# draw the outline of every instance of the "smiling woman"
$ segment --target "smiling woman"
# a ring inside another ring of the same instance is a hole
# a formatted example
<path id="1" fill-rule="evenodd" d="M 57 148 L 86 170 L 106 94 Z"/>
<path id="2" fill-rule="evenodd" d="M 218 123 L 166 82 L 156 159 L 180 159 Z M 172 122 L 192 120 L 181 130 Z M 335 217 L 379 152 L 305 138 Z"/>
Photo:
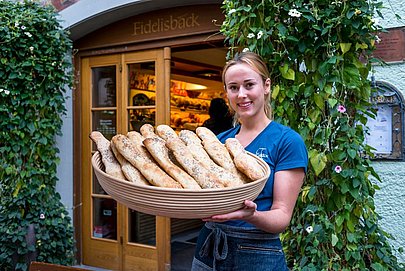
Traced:
<path id="1" fill-rule="evenodd" d="M 288 270 L 279 236 L 289 224 L 307 167 L 308 159 L 306 148 L 301 137 L 296 132 L 289 128 L 273 121 L 270 115 L 270 84 L 269 73 L 263 60 L 259 55 L 249 52 L 244 52 L 237 55 L 225 65 L 223 73 L 223 81 L 230 105 L 234 111 L 239 124 L 233 128 L 219 134 L 218 138 L 231 152 L 233 156 L 247 151 L 259 155 L 270 167 L 271 173 L 263 189 L 254 201 L 245 199 L 243 208 L 235 211 L 211 216 L 203 220 L 207 222 L 200 233 L 193 262 L 192 270 L 232 269 L 251 270 Z M 221 146 L 214 146 L 213 141 L 201 136 L 205 145 L 210 145 L 214 149 L 220 149 Z M 248 158 L 243 161 L 234 160 L 235 165 L 246 165 Z M 218 165 L 225 162 L 225 157 L 217 161 Z M 197 128 L 196 134 L 200 135 L 201 128 Z M 218 251 L 224 252 L 218 256 Z M 245 174 L 250 175 L 246 170 Z"/>

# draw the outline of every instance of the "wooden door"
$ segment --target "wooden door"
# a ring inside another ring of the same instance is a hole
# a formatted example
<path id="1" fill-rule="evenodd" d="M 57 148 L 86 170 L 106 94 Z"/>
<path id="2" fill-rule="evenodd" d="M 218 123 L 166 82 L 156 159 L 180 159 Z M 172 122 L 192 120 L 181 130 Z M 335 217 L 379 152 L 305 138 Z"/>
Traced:
<path id="1" fill-rule="evenodd" d="M 170 66 L 170 49 L 161 49 L 123 54 L 117 54 L 105 56 L 88 57 L 81 59 L 81 72 L 82 108 L 81 117 L 82 139 L 82 199 L 83 204 L 82 223 L 82 246 L 83 264 L 115 270 L 165 270 L 170 264 L 170 219 L 152 216 L 131 210 L 118 203 L 105 193 L 92 171 L 90 162 L 91 156 L 97 148 L 88 137 L 91 131 L 96 130 L 102 132 L 109 140 L 117 133 L 125 134 L 131 130 L 138 130 L 143 123 L 150 123 L 154 125 L 169 122 Z"/>

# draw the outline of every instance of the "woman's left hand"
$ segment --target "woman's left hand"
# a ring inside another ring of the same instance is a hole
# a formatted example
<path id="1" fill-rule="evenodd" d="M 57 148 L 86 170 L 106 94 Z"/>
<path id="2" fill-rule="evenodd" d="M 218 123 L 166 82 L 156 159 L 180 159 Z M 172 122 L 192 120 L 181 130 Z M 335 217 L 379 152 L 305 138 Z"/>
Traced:
<path id="1" fill-rule="evenodd" d="M 208 222 L 208 221 L 213 222 L 224 222 L 230 220 L 247 220 L 251 219 L 257 210 L 257 206 L 254 202 L 249 200 L 245 200 L 244 202 L 245 206 L 243 208 L 233 212 L 227 214 L 217 215 L 208 218 L 204 218 L 203 221 Z"/>

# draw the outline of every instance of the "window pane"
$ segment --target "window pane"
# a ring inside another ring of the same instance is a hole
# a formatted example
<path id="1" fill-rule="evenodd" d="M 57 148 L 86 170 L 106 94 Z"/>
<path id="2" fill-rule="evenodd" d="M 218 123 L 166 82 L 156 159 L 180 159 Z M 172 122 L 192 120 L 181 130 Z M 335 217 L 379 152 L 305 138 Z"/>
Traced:
<path id="1" fill-rule="evenodd" d="M 103 110 L 101 111 L 93 111 L 93 131 L 98 131 L 102 133 L 107 139 L 111 140 L 111 139 L 116 133 L 116 111 L 114 110 Z"/>
<path id="2" fill-rule="evenodd" d="M 130 131 L 134 130 L 139 132 L 140 127 L 144 124 L 147 123 L 153 125 L 151 126 L 155 126 L 155 109 L 133 109 L 135 110 L 130 110 L 130 114 L 129 118 L 130 122 L 129 129 Z"/>
<path id="3" fill-rule="evenodd" d="M 128 238 L 129 242 L 138 243 L 155 246 L 156 245 L 156 241 L 155 237 L 156 233 L 156 217 L 154 216 L 142 213 L 132 210 L 128 210 L 128 217 L 129 215 L 128 224 L 129 222 L 128 229 Z"/>
<path id="4" fill-rule="evenodd" d="M 104 238 L 108 239 L 117 240 L 117 204 L 114 200 L 110 199 L 100 198 L 93 198 L 93 237 Z"/>
<path id="5" fill-rule="evenodd" d="M 116 107 L 116 66 L 107 66 L 103 67 L 92 68 L 92 86 L 93 107 Z"/>

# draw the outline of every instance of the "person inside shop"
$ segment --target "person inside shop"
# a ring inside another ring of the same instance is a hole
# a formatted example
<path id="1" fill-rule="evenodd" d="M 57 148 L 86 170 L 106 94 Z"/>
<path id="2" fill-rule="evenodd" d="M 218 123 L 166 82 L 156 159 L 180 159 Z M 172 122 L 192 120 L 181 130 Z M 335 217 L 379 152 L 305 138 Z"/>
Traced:
<path id="1" fill-rule="evenodd" d="M 205 270 L 244 270 L 267 271 L 274 270 L 281 271 L 288 270 L 286 261 L 279 236 L 289 225 L 298 196 L 306 173 L 308 162 L 308 155 L 306 147 L 300 135 L 290 128 L 272 120 L 272 113 L 270 105 L 270 95 L 271 83 L 267 66 L 260 56 L 251 52 L 244 52 L 238 54 L 224 66 L 222 77 L 230 106 L 235 112 L 235 120 L 239 121 L 235 127 L 218 135 L 219 140 L 224 143 L 227 138 L 235 138 L 239 140 L 246 150 L 262 158 L 270 167 L 271 173 L 264 188 L 255 201 L 245 200 L 243 208 L 234 212 L 214 216 L 204 219 L 205 223 L 199 234 L 192 266 L 192 271 Z"/>
<path id="2" fill-rule="evenodd" d="M 215 98 L 210 101 L 209 114 L 210 118 L 205 121 L 202 126 L 208 128 L 212 131 L 217 135 L 224 131 L 225 131 L 233 127 L 233 118 L 228 106 L 226 102 L 223 98 Z"/>

